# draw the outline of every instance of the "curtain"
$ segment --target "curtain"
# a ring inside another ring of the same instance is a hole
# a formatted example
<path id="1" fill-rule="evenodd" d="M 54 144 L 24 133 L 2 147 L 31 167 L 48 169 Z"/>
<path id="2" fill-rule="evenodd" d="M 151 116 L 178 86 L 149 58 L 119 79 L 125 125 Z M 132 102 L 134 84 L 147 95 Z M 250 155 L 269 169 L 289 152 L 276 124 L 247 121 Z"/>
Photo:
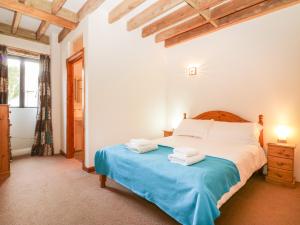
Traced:
<path id="1" fill-rule="evenodd" d="M 40 55 L 40 64 L 39 87 L 39 97 L 37 117 L 36 125 L 35 130 L 35 139 L 34 143 L 32 147 L 31 154 L 32 156 L 36 155 L 43 156 L 52 155 L 54 154 L 53 145 L 53 133 L 52 126 L 51 103 L 51 93 L 50 70 L 50 56 Z"/>
<path id="2" fill-rule="evenodd" d="M 6 46 L 4 46 L 0 45 L 0 104 L 7 104 L 8 102 L 8 77 L 7 60 L 7 50 Z"/>

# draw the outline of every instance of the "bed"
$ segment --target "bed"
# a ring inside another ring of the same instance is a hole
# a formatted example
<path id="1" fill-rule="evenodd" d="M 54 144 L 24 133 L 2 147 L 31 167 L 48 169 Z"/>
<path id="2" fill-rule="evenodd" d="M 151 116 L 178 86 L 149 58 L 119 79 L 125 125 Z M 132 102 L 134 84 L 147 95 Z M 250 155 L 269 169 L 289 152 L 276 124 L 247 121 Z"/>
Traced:
<path id="1" fill-rule="evenodd" d="M 240 142 L 230 142 L 197 138 L 193 136 L 175 135 L 168 137 L 155 140 L 159 145 L 159 149 L 154 151 L 143 154 L 137 154 L 130 151 L 123 145 L 117 145 L 104 148 L 96 152 L 95 159 L 95 166 L 97 174 L 99 174 L 100 186 L 104 189 L 107 176 L 118 183 L 151 202 L 155 204 L 180 223 L 186 225 L 213 225 L 215 220 L 220 214 L 219 208 L 235 193 L 245 184 L 252 174 L 262 168 L 266 161 L 265 154 L 263 148 L 263 129 L 261 129 L 257 138 L 257 145 Z M 202 153 L 206 155 L 206 159 L 203 161 L 190 166 L 186 166 L 170 163 L 167 156 L 172 152 L 174 147 L 186 146 L 201 149 Z M 250 122 L 232 113 L 221 111 L 209 111 L 192 118 L 193 120 L 227 122 L 234 124 L 250 123 Z M 258 124 L 263 125 L 263 115 L 259 116 Z"/>

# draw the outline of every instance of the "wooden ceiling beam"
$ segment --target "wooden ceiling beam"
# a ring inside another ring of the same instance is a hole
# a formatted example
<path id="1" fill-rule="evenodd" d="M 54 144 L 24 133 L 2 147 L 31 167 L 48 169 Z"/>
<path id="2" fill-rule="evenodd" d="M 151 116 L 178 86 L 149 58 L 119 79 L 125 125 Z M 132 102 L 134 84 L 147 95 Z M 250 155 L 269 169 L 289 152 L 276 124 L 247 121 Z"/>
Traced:
<path id="1" fill-rule="evenodd" d="M 83 20 L 86 16 L 95 10 L 101 5 L 103 4 L 104 0 L 87 0 L 85 3 L 78 12 L 77 15 L 79 22 Z"/>
<path id="2" fill-rule="evenodd" d="M 172 25 L 174 25 L 179 22 L 195 15 L 200 14 L 204 14 L 201 16 L 204 16 L 205 12 L 204 10 L 206 10 L 223 2 L 225 1 L 223 0 L 203 0 L 197 4 L 197 9 L 194 8 L 189 4 L 183 7 L 164 17 L 143 28 L 142 33 L 142 37 L 146 37 Z M 193 24 L 192 23 L 191 27 L 195 26 Z M 192 20 L 193 23 L 196 21 Z M 173 30 L 177 30 L 177 27 L 176 29 Z M 215 22 L 214 25 L 216 25 Z"/>
<path id="3" fill-rule="evenodd" d="M 222 3 L 223 2 L 225 1 L 223 0 L 185 0 L 185 2 L 195 9 L 199 11 L 201 11 L 209 8 L 213 6 L 215 6 Z"/>
<path id="4" fill-rule="evenodd" d="M 155 36 L 155 42 L 160 42 L 185 32 L 200 26 L 207 23 L 207 20 L 201 16 L 196 16 L 186 21 L 168 29 L 159 33 Z"/>
<path id="5" fill-rule="evenodd" d="M 265 1 L 233 13 L 219 19 L 218 20 L 218 26 L 217 28 L 210 24 L 209 23 L 198 27 L 188 31 L 175 36 L 165 41 L 165 47 L 170 47 L 187 41 L 216 31 L 227 27 L 236 24 L 270 13 L 296 4 L 300 4 L 300 0 L 267 0 Z"/>
<path id="6" fill-rule="evenodd" d="M 37 9 L 42 10 L 49 13 L 49 14 L 53 14 L 52 13 L 53 4 L 47 0 L 27 0 L 26 3 L 26 5 Z M 76 13 L 65 8 L 61 8 L 56 14 L 56 16 L 58 16 L 76 23 L 78 22 L 77 13 Z"/>
<path id="7" fill-rule="evenodd" d="M 71 21 L 58 16 L 56 16 L 44 11 L 18 2 L 19 1 L 13 0 L 1 0 L 0 3 L 0 7 L 3 8 L 18 12 L 28 16 L 36 18 L 41 20 L 45 20 L 49 22 L 58 26 L 65 27 L 69 29 L 75 29 L 76 25 L 78 24 Z"/>
<path id="8" fill-rule="evenodd" d="M 215 27 L 217 27 L 218 26 L 216 21 L 212 19 L 211 18 L 210 14 L 209 9 L 210 8 L 214 6 L 216 6 L 224 2 L 224 0 L 216 0 L 212 1 L 204 0 L 184 0 L 195 9 L 199 11 L 200 15 L 204 18 Z M 207 10 L 204 10 L 205 9 Z"/>
<path id="9" fill-rule="evenodd" d="M 127 14 L 140 5 L 146 1 L 144 0 L 123 0 L 120 4 L 115 7 L 112 11 L 110 11 L 108 18 L 109 23 L 111 23 L 115 22 L 120 19 Z"/>
<path id="10" fill-rule="evenodd" d="M 99 7 L 105 1 L 103 0 L 87 0 L 86 2 L 81 8 L 77 14 L 78 21 L 81 22 L 87 15 L 91 13 Z M 65 28 L 59 33 L 58 37 L 58 41 L 59 43 L 63 41 L 63 39 L 72 31 L 69 29 Z"/>
<path id="11" fill-rule="evenodd" d="M 43 36 L 40 40 L 36 40 L 36 35 L 34 31 L 32 31 L 25 29 L 19 27 L 18 30 L 19 31 L 15 34 L 14 35 L 11 31 L 11 26 L 6 24 L 0 23 L 0 34 L 24 39 L 41 43 L 45 44 L 49 44 L 49 37 L 47 36 Z"/>
<path id="12" fill-rule="evenodd" d="M 213 8 L 205 11 L 201 11 L 200 14 L 204 18 L 206 19 L 206 22 L 209 22 L 215 27 L 218 27 L 218 23 L 217 19 L 221 18 L 234 12 L 262 2 L 263 0 L 232 0 L 234 1 L 229 1 L 223 4 Z M 166 30 L 157 34 L 155 38 L 155 42 L 160 42 L 180 34 L 188 31 L 204 24 L 206 23 L 202 23 L 201 19 L 191 19 Z"/>
<path id="13" fill-rule="evenodd" d="M 159 33 L 155 36 L 155 41 L 158 42 L 165 41 L 165 40 L 170 38 L 179 34 L 195 28 L 202 25 L 207 23 L 208 22 L 212 24 L 212 25 L 216 27 L 218 26 L 217 22 L 212 20 L 210 17 L 210 13 L 209 8 L 217 6 L 224 2 L 224 0 L 211 0 L 209 1 L 203 0 L 198 4 L 197 5 L 197 9 L 193 9 L 198 13 L 195 13 L 200 15 L 198 16 L 190 19 L 184 22 L 170 28 Z"/>
<path id="14" fill-rule="evenodd" d="M 50 23 L 44 20 L 40 23 L 40 25 L 36 33 L 36 36 L 37 40 L 41 39 L 41 37 L 45 34 L 47 30 L 50 25 Z M 54 0 L 52 3 L 52 8 L 51 13 L 54 15 L 61 9 L 66 1 L 67 0 Z"/>
<path id="15" fill-rule="evenodd" d="M 214 20 L 226 16 L 230 14 L 246 8 L 257 4 L 266 1 L 264 0 L 235 0 L 231 1 L 228 1 L 220 6 L 216 7 L 211 10 L 210 11 L 210 18 Z"/>
<path id="16" fill-rule="evenodd" d="M 182 7 L 170 14 L 158 20 L 147 26 L 142 29 L 142 37 L 146 37 L 155 33 L 174 24 L 175 24 L 180 21 L 186 19 L 190 17 L 199 14 L 197 13 L 199 12 L 189 5 L 187 5 Z"/>
<path id="17" fill-rule="evenodd" d="M 18 12 L 14 12 L 14 16 L 13 19 L 11 32 L 14 34 L 16 34 L 17 30 L 18 30 L 22 15 L 22 14 Z"/>
<path id="18" fill-rule="evenodd" d="M 150 6 L 134 17 L 127 22 L 127 30 L 130 31 L 135 29 L 139 27 L 148 22 L 156 17 L 161 15 L 167 11 L 182 3 L 184 1 L 182 0 L 159 0 Z"/>

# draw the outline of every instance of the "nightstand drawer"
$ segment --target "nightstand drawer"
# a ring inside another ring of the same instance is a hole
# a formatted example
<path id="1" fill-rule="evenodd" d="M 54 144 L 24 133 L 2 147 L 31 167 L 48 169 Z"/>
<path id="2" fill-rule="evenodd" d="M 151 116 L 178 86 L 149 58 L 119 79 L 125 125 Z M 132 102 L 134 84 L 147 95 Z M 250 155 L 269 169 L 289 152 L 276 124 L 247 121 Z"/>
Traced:
<path id="1" fill-rule="evenodd" d="M 292 171 L 293 169 L 293 160 L 291 159 L 281 158 L 272 156 L 268 156 L 268 166 L 271 167 L 285 170 L 289 170 Z"/>
<path id="2" fill-rule="evenodd" d="M 294 153 L 293 149 L 289 148 L 273 146 L 269 146 L 268 151 L 268 155 L 278 157 L 293 159 L 294 157 Z"/>
<path id="3" fill-rule="evenodd" d="M 292 171 L 288 171 L 275 168 L 269 167 L 268 168 L 268 174 L 267 176 L 272 179 L 275 179 L 277 181 L 292 182 L 293 180 L 293 173 Z"/>

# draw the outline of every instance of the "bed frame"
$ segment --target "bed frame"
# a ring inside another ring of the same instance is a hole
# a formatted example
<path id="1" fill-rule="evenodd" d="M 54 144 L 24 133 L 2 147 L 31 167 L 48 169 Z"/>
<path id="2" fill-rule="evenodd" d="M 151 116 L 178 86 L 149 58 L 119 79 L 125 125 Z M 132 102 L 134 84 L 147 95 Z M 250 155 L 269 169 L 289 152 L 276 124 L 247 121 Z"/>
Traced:
<path id="1" fill-rule="evenodd" d="M 202 113 L 192 118 L 192 119 L 203 120 L 210 120 L 212 119 L 216 121 L 231 122 L 251 122 L 247 120 L 242 118 L 241 117 L 229 112 L 223 111 L 208 111 L 203 113 Z M 104 188 L 106 183 L 107 177 L 104 175 L 99 175 L 100 187 L 103 188 Z M 259 142 L 262 148 L 264 146 L 263 129 L 260 134 L 259 141 Z M 263 115 L 259 115 L 258 118 L 258 123 L 263 126 Z M 184 113 L 184 119 L 187 119 L 187 115 L 188 114 Z"/>

